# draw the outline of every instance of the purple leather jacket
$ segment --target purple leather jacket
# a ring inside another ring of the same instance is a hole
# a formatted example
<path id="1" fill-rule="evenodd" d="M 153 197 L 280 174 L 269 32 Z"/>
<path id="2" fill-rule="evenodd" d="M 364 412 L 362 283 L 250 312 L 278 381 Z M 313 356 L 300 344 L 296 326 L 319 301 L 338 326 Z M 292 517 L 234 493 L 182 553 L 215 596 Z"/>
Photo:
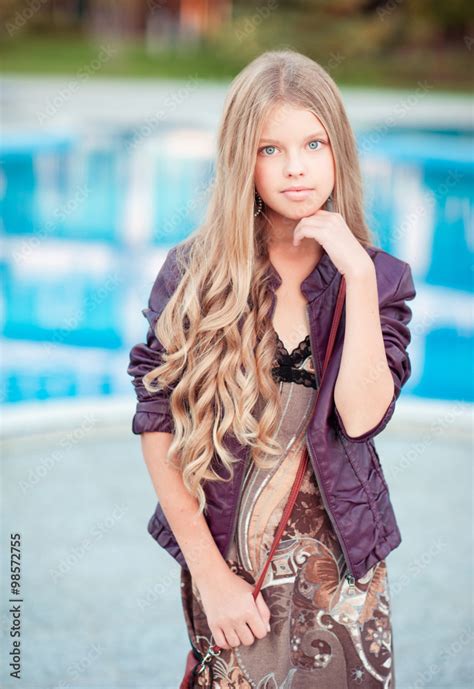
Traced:
<path id="1" fill-rule="evenodd" d="M 306 433 L 306 439 L 310 458 L 325 506 L 344 553 L 348 581 L 360 578 L 402 542 L 374 439 L 386 426 L 393 414 L 401 389 L 411 374 L 411 366 L 407 350 L 411 337 L 408 325 L 413 314 L 406 301 L 414 298 L 416 294 L 409 264 L 372 245 L 366 249 L 375 264 L 377 280 L 380 316 L 387 360 L 394 379 L 394 395 L 382 418 L 372 429 L 356 437 L 349 435 L 335 406 L 333 393 L 342 355 L 345 320 L 344 307 L 332 354 Z M 134 434 L 150 431 L 173 431 L 174 427 L 168 400 L 169 392 L 148 393 L 142 383 L 142 376 L 160 363 L 163 348 L 154 333 L 154 325 L 178 283 L 179 277 L 174 259 L 176 246 L 169 251 L 152 288 L 148 308 L 143 311 L 150 324 L 146 342 L 132 347 L 128 372 L 132 377 L 138 401 L 132 427 Z M 301 289 L 307 300 L 311 345 L 319 385 L 329 332 L 341 276 L 326 251 L 312 272 L 302 282 Z M 238 506 L 245 468 L 249 459 L 249 448 L 240 444 L 232 434 L 225 439 L 227 448 L 241 461 L 234 463 L 234 480 L 225 483 L 205 482 L 204 487 L 208 502 L 205 514 L 209 528 L 222 555 L 226 558 L 234 533 Z M 148 523 L 148 532 L 183 568 L 188 566 L 159 503 Z M 276 301 L 274 292 L 281 283 L 281 278 L 272 264 L 269 270 L 269 287 L 273 292 L 273 309 Z"/>

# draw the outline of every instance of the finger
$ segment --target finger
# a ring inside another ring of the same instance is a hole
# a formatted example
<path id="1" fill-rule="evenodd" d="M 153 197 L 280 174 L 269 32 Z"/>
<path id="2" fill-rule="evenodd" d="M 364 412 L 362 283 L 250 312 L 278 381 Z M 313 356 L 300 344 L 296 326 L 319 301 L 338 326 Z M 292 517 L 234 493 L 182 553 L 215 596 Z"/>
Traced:
<path id="1" fill-rule="evenodd" d="M 255 638 L 249 627 L 246 623 L 243 623 L 236 625 L 235 630 L 239 637 L 242 644 L 249 646 L 255 642 Z"/>
<path id="2" fill-rule="evenodd" d="M 248 624 L 252 632 L 256 638 L 261 639 L 265 637 L 269 630 L 268 627 L 268 620 L 269 616 L 267 611 L 265 610 L 266 606 L 260 593 L 255 602 L 252 615 L 247 621 Z"/>
<path id="3" fill-rule="evenodd" d="M 302 232 L 306 230 L 313 231 L 317 231 L 324 228 L 327 224 L 329 220 L 326 218 L 315 218 L 311 217 L 310 219 L 305 219 L 300 221 L 295 228 L 294 231 L 295 234 Z"/>
<path id="4" fill-rule="evenodd" d="M 255 601 L 257 608 L 264 623 L 266 630 L 270 632 L 270 626 L 269 624 L 271 616 L 271 612 L 266 603 L 261 592 L 260 591 Z"/>
<path id="5" fill-rule="evenodd" d="M 293 238 L 293 244 L 294 246 L 298 246 L 303 238 L 304 237 L 305 237 L 308 235 L 304 232 L 299 232 L 297 235 L 296 232 Z"/>
<path id="6" fill-rule="evenodd" d="M 267 626 L 267 622 L 263 620 L 260 614 L 256 611 L 252 618 L 247 622 L 254 636 L 258 639 L 263 639 L 268 632 Z"/>
<path id="7" fill-rule="evenodd" d="M 240 640 L 236 633 L 232 627 L 225 627 L 223 630 L 227 642 L 230 647 L 236 647 L 240 645 Z"/>
<path id="8" fill-rule="evenodd" d="M 314 225 L 309 226 L 311 227 L 305 226 L 307 227 L 302 227 L 298 229 L 294 232 L 293 239 L 293 243 L 296 244 L 300 242 L 303 237 L 306 237 L 316 239 L 317 237 L 317 231 L 319 228 L 314 227 Z"/>
<path id="9" fill-rule="evenodd" d="M 212 632 L 212 636 L 214 640 L 214 643 L 222 648 L 226 649 L 230 649 L 230 647 L 226 640 L 226 639 L 222 630 L 218 628 L 214 629 L 216 630 L 211 630 Z"/>

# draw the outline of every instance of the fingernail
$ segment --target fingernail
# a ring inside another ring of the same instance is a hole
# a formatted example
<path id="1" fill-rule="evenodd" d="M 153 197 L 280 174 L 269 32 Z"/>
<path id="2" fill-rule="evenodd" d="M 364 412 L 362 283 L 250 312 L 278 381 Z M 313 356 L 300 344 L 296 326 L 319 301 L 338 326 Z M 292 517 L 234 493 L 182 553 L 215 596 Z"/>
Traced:
<path id="1" fill-rule="evenodd" d="M 270 633 L 271 629 L 270 626 L 271 625 L 267 624 L 267 631 L 269 631 Z"/>

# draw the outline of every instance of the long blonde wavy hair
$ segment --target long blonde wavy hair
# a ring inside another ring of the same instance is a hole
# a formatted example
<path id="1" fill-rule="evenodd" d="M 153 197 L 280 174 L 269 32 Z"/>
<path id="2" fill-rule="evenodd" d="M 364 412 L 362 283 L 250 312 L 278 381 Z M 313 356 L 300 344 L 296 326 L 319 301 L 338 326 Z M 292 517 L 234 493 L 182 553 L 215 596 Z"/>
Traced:
<path id="1" fill-rule="evenodd" d="M 266 115 L 275 104 L 287 103 L 310 110 L 322 121 L 328 134 L 335 162 L 334 211 L 339 212 L 363 246 L 370 244 L 370 234 L 363 217 L 362 184 L 354 137 L 336 84 L 319 64 L 296 51 L 285 49 L 264 52 L 245 67 L 232 81 L 224 106 L 224 111 L 218 134 L 215 175 L 204 221 L 186 241 L 177 247 L 177 258 L 180 269 L 179 283 L 157 321 L 155 331 L 164 348 L 163 363 L 144 377 L 144 385 L 150 393 L 168 387 L 170 394 L 170 407 L 175 427 L 167 458 L 181 471 L 186 489 L 198 499 L 199 511 L 206 508 L 205 481 L 228 481 L 232 478 L 234 458 L 222 441 L 226 432 L 233 434 L 241 444 L 250 445 L 251 459 L 260 467 L 268 467 L 272 457 L 283 451 L 275 437 L 280 410 L 278 384 L 272 378 L 276 343 L 271 321 L 272 294 L 266 277 L 270 265 L 266 241 L 267 218 L 264 212 L 254 218 L 255 198 L 254 172 L 258 145 Z M 215 454 L 229 475 L 225 477 L 212 466 Z M 260 396 L 264 401 L 259 420 L 253 415 Z"/>

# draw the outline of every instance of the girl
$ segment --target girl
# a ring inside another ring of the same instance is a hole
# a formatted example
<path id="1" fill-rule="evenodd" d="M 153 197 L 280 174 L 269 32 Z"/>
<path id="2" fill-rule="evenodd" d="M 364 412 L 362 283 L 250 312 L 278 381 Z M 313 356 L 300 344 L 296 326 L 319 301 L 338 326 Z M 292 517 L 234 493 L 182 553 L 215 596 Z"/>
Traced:
<path id="1" fill-rule="evenodd" d="M 139 398 L 132 431 L 141 435 L 143 453 L 159 502 L 147 529 L 181 565 L 182 604 L 190 641 L 201 658 L 214 643 L 223 649 L 212 661 L 212 688 L 393 688 L 395 675 L 386 556 L 401 540 L 373 438 L 389 422 L 401 389 L 412 372 L 407 351 L 411 311 L 405 302 L 416 295 L 409 265 L 372 245 L 363 214 L 361 180 L 354 139 L 336 84 L 319 64 L 291 49 L 264 52 L 233 79 L 218 136 L 216 175 L 205 221 L 192 237 L 171 249 L 156 279 L 145 314 L 150 324 L 147 341 L 132 348 L 129 369 Z M 311 458 L 290 518 L 257 598 L 252 596 L 290 492 L 305 445 Z M 346 284 L 344 312 L 322 386 L 322 364 L 341 278 Z M 211 686 L 207 664 L 199 686 Z"/>

